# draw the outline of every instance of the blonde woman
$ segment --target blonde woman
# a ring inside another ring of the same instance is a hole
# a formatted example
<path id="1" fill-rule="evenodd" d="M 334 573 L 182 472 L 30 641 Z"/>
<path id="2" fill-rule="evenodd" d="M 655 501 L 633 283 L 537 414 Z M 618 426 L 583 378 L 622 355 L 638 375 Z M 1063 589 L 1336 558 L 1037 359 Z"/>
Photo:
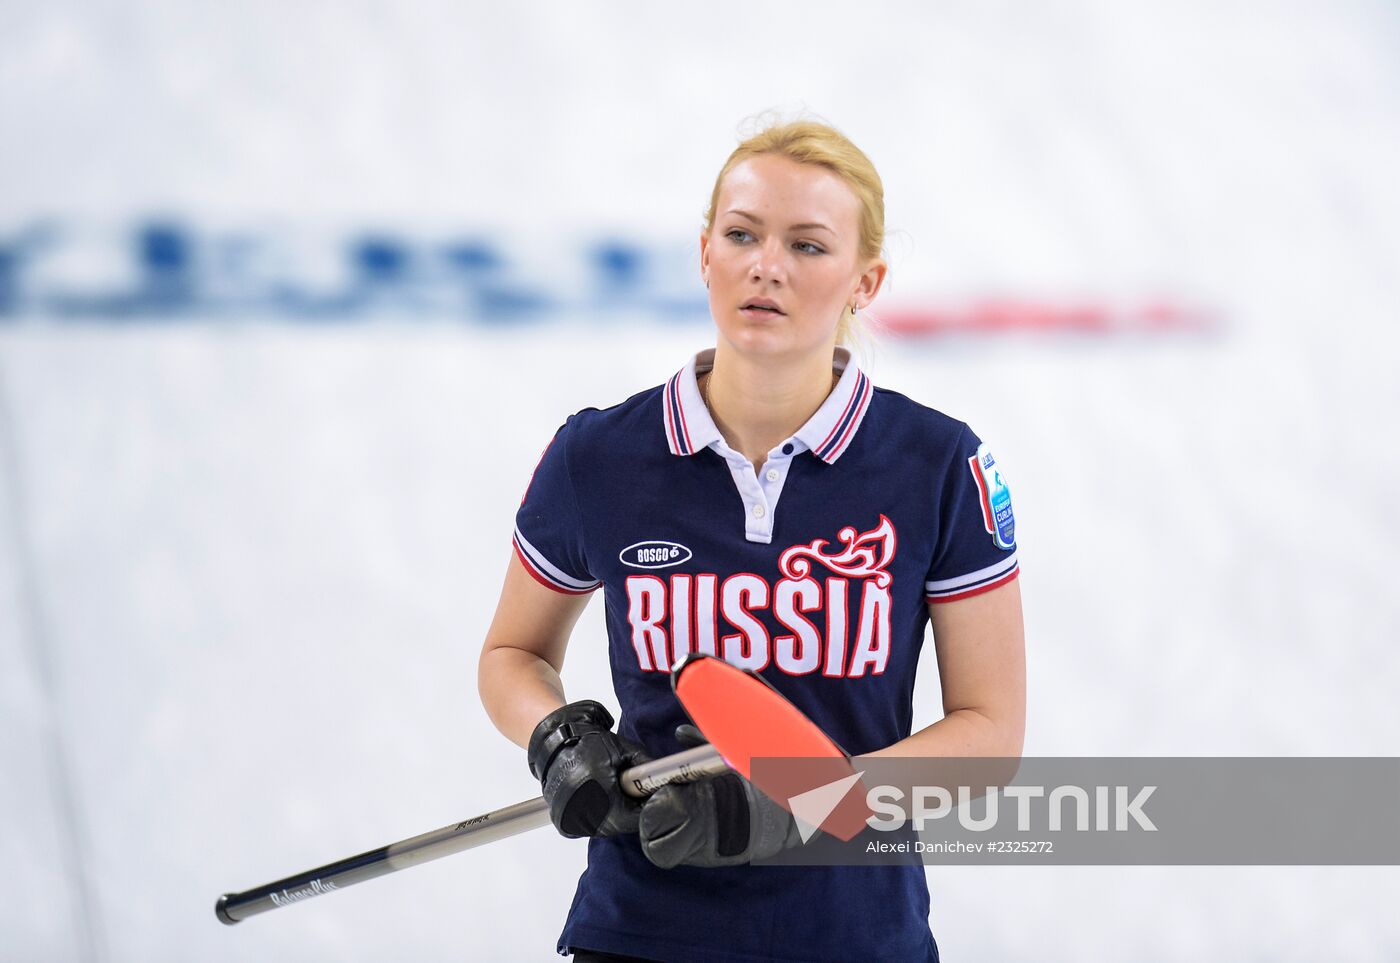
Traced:
<path id="1" fill-rule="evenodd" d="M 871 161 L 843 135 L 822 123 L 801 122 L 772 126 L 738 145 L 716 178 L 700 242 L 700 264 L 716 329 L 715 342 L 662 384 L 608 408 L 581 410 L 560 428 L 534 473 L 516 520 L 515 551 L 480 661 L 480 697 L 499 730 L 522 747 L 563 834 L 590 837 L 589 860 L 557 948 L 582 960 L 937 960 L 924 873 L 919 866 L 793 867 L 750 865 L 800 842 L 789 814 L 734 774 L 664 789 L 640 803 L 621 794 L 616 773 L 637 761 L 676 752 L 696 739 L 670 689 L 668 669 L 689 651 L 705 651 L 759 672 L 851 753 L 887 756 L 1020 756 L 1024 725 L 1024 649 L 1012 505 L 990 451 L 965 424 L 870 382 L 841 343 L 885 281 L 883 187 Z M 570 633 L 592 593 L 602 588 L 619 723 L 595 700 L 569 702 L 559 674 Z M 944 718 L 911 734 L 916 660 L 931 621 L 941 680 Z"/>

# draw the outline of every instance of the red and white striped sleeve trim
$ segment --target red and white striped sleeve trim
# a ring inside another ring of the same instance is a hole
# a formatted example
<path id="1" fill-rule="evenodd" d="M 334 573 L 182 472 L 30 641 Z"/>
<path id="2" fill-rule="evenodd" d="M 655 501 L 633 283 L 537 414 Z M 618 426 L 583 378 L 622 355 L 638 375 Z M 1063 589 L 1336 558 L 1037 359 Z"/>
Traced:
<path id="1" fill-rule="evenodd" d="M 1008 583 L 1019 575 L 1019 563 L 1014 552 L 992 565 L 954 578 L 926 582 L 926 597 L 930 603 L 944 603 L 974 596 Z"/>
<path id="2" fill-rule="evenodd" d="M 513 536 L 513 546 L 527 572 L 541 584 L 557 592 L 572 595 L 587 595 L 601 585 L 600 580 L 586 581 L 575 578 L 563 572 L 526 540 L 517 527 Z"/>

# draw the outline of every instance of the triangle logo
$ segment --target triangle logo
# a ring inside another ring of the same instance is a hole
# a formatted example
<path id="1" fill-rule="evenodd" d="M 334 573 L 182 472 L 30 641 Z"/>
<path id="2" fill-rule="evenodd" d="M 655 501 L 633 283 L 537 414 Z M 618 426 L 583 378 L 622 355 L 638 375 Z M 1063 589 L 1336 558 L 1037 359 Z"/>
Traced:
<path id="1" fill-rule="evenodd" d="M 789 798 L 788 806 L 796 822 L 803 844 L 807 843 L 847 795 L 851 787 L 861 779 L 861 773 L 853 772 L 848 776 Z"/>

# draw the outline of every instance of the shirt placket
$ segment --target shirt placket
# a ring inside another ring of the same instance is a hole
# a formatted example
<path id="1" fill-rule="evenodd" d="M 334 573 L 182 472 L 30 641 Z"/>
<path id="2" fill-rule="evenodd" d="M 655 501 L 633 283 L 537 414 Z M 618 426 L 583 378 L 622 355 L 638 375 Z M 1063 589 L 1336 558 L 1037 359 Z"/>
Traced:
<path id="1" fill-rule="evenodd" d="M 712 446 L 728 465 L 732 479 L 743 503 L 745 537 L 747 541 L 766 544 L 771 542 L 777 506 L 793 459 L 804 447 L 795 438 L 771 450 L 765 463 L 757 474 L 746 457 L 730 448 L 720 438 Z"/>

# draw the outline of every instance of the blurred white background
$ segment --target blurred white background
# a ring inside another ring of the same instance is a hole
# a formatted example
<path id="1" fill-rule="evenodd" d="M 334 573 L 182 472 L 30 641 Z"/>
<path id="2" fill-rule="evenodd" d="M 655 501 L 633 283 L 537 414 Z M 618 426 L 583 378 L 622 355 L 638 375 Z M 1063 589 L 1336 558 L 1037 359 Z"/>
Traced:
<path id="1" fill-rule="evenodd" d="M 543 830 L 226 928 L 213 918 L 215 897 L 535 795 L 521 752 L 494 731 L 475 697 L 475 661 L 508 555 L 513 512 L 541 449 L 566 414 L 658 384 L 711 337 L 703 321 L 661 320 L 620 299 L 617 312 L 558 307 L 529 322 L 434 310 L 309 321 L 275 309 L 63 317 L 38 294 L 119 287 L 130 274 L 121 233 L 153 216 L 211 231 L 255 231 L 287 249 L 280 270 L 307 284 L 338 276 L 333 240 L 363 227 L 434 237 L 461 230 L 510 253 L 513 275 L 569 303 L 588 244 L 616 235 L 671 258 L 658 285 L 686 299 L 700 296 L 690 257 L 715 172 L 755 113 L 812 111 L 848 132 L 886 179 L 893 283 L 874 313 L 999 294 L 1054 302 L 1170 299 L 1209 310 L 1210 333 L 985 335 L 874 341 L 865 359 L 876 380 L 969 422 L 997 451 L 1016 496 L 1030 655 L 1029 755 L 1400 755 L 1400 605 L 1385 573 L 1399 546 L 1396 348 L 1400 342 L 1400 11 L 1388 2 L 1176 3 L 605 4 L 53 3 L 0 3 L 0 253 L 0 433 L 0 958 L 7 960 L 549 960 L 585 851 Z M 929 868 L 933 929 L 947 960 L 1388 960 L 1400 955 L 1400 869 L 1382 868 Z M 575 635 L 564 680 L 572 696 L 612 700 L 598 602 Z M 915 724 L 940 715 L 930 664 Z M 69 232 L 47 252 L 23 244 L 47 223 Z"/>

